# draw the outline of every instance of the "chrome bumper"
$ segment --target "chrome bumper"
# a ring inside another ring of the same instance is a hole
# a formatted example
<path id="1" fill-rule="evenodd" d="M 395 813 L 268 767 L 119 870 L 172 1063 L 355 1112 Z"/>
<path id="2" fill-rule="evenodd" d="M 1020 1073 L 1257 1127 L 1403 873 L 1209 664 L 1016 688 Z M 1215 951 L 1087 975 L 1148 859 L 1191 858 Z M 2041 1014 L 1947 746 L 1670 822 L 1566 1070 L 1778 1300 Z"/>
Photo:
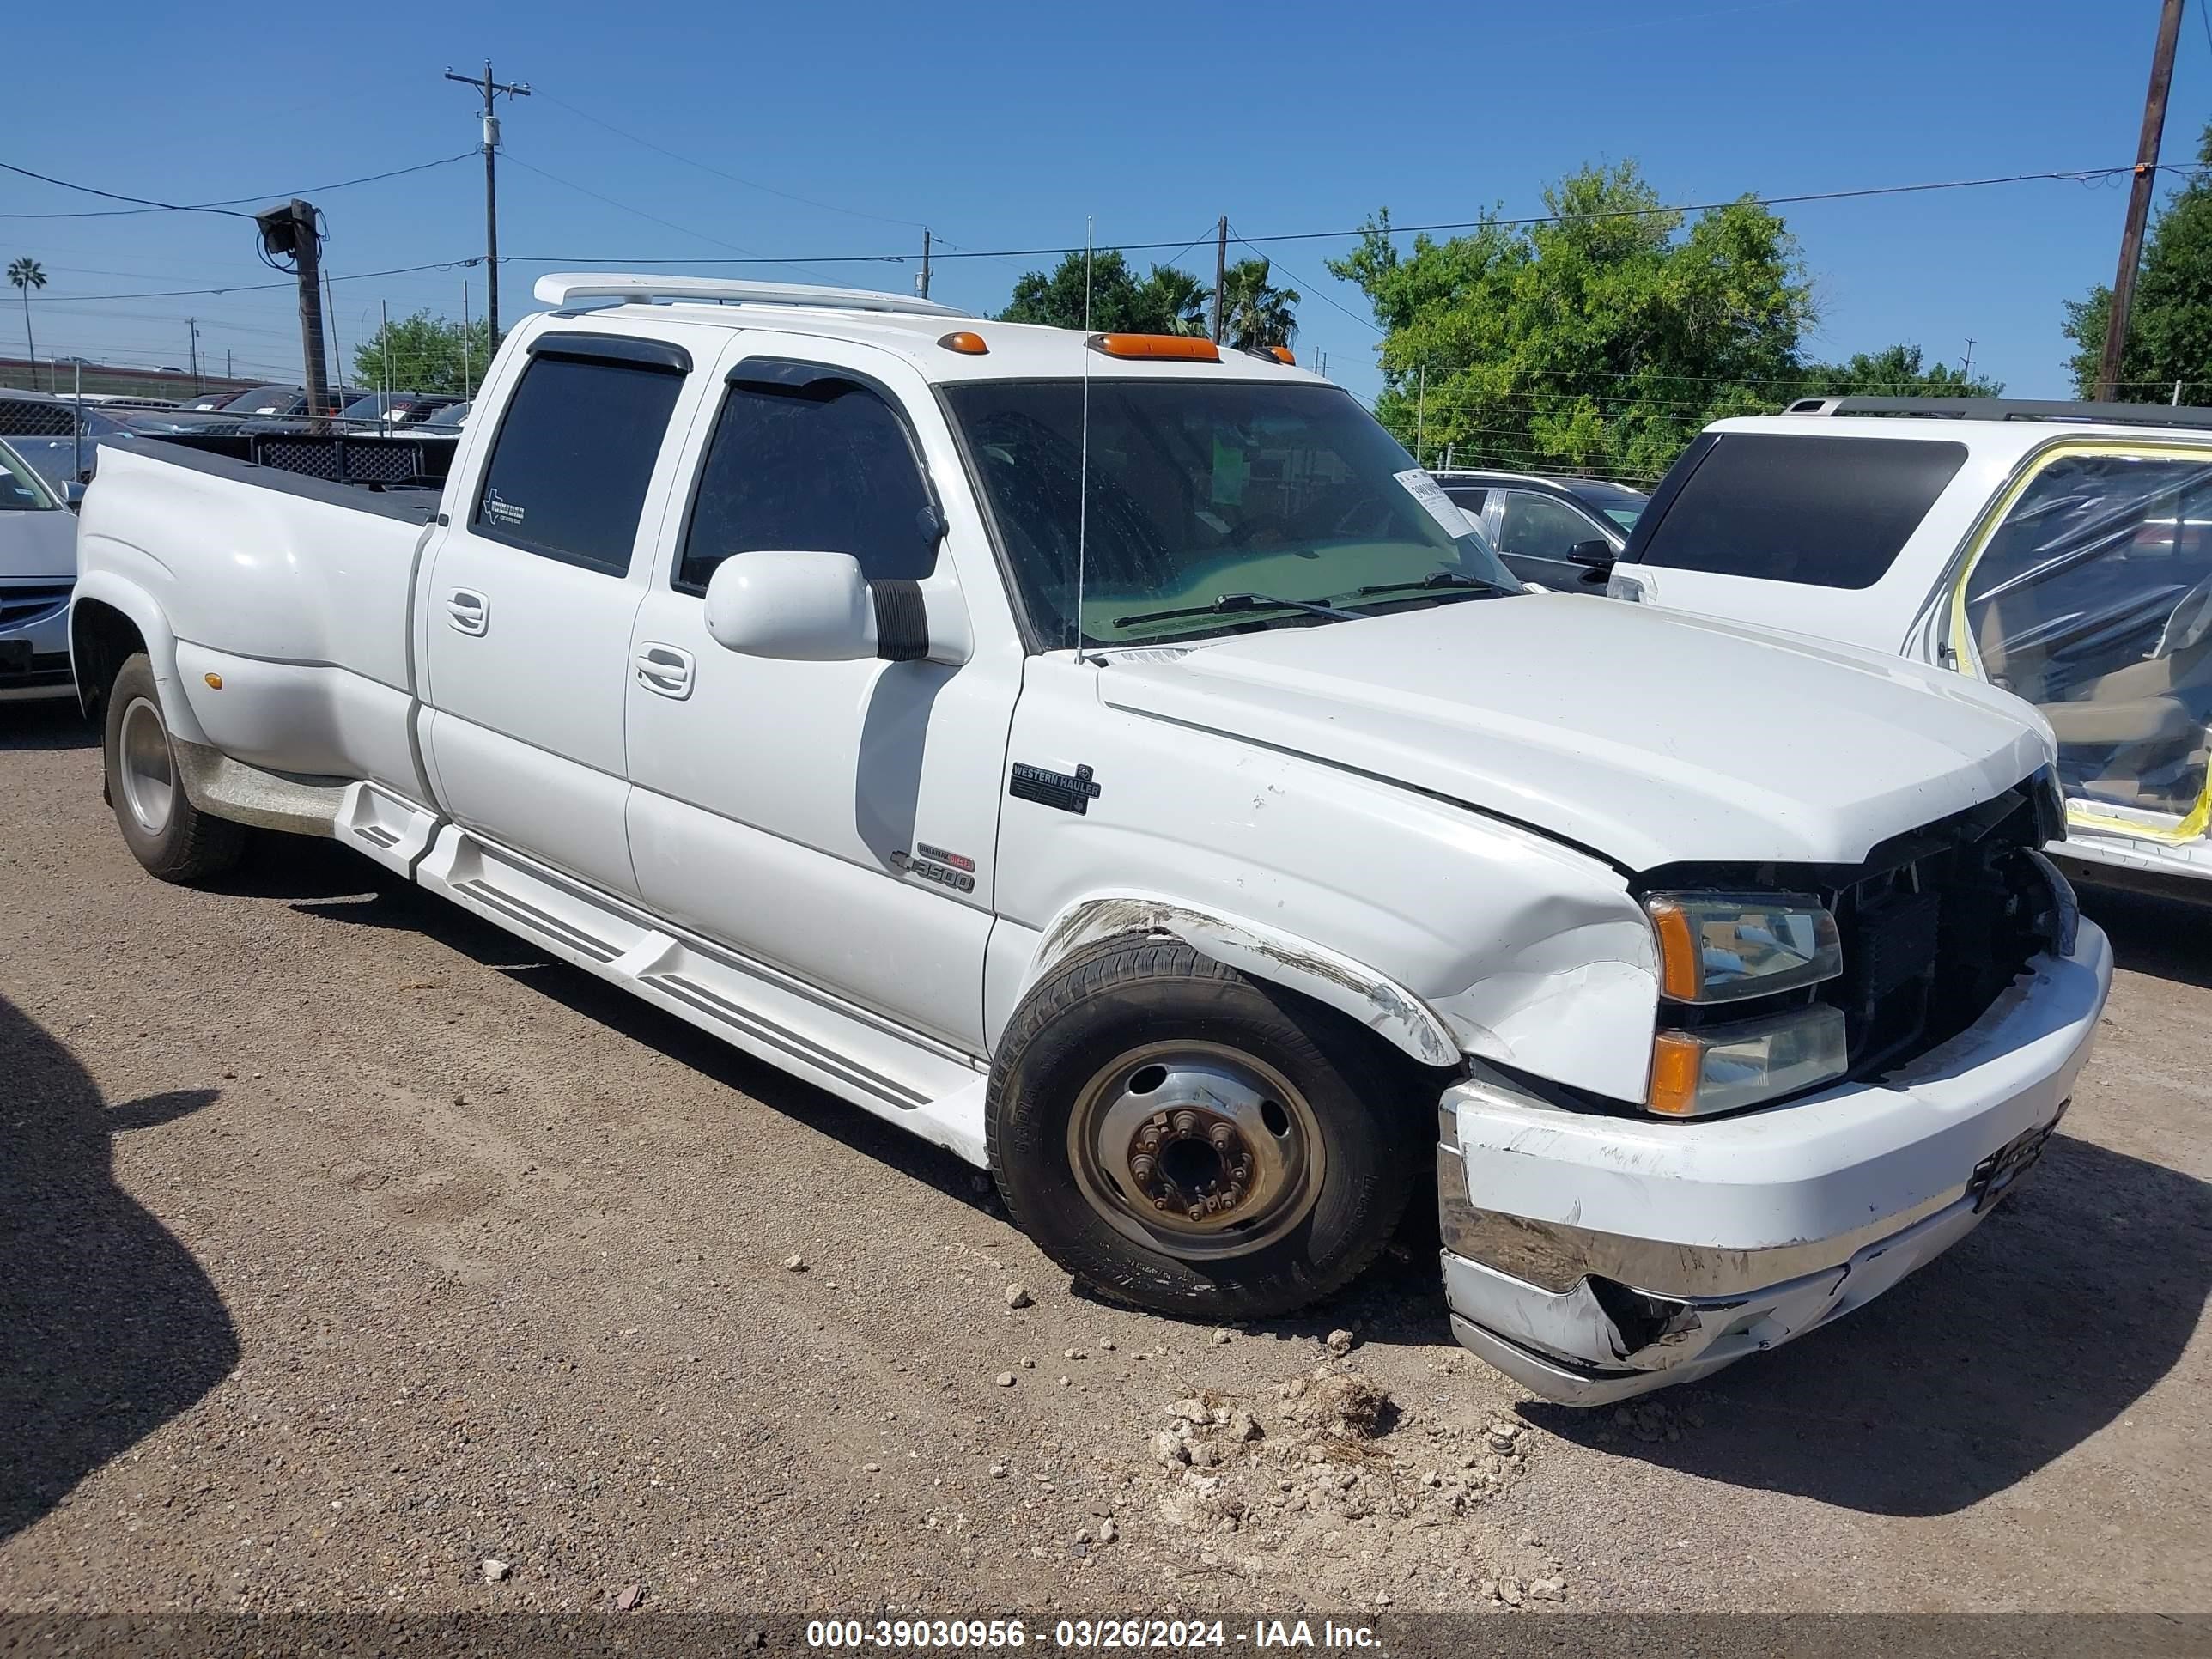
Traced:
<path id="1" fill-rule="evenodd" d="M 1562 1111 L 1492 1081 L 1462 1082 L 1443 1096 L 1438 1163 L 1443 1275 L 1455 1334 L 1463 1345 L 1535 1393 L 1569 1404 L 1595 1406 L 1706 1375 L 1749 1353 L 1779 1345 L 1873 1299 L 1962 1238 L 2040 1155 L 2085 1061 L 2110 983 L 2111 952 L 2100 932 L 2084 921 L 2072 957 L 2040 958 L 1972 1029 L 1877 1084 L 1850 1084 L 1775 1108 L 1703 1123 L 1632 1120 Z"/>

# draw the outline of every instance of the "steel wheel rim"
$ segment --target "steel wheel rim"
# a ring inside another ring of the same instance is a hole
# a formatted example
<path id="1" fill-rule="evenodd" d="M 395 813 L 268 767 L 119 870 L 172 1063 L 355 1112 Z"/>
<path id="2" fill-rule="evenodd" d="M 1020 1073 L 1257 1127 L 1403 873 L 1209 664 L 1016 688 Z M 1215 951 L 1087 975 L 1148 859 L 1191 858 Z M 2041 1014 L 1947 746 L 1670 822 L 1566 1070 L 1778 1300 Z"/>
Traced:
<path id="1" fill-rule="evenodd" d="M 160 710 L 149 698 L 137 697 L 126 707 L 121 718 L 118 741 L 118 769 L 125 805 L 142 831 L 156 837 L 167 829 L 173 811 L 176 786 L 170 750 Z"/>
<path id="2" fill-rule="evenodd" d="M 1067 1152 L 1078 1188 L 1096 1214 L 1136 1243 L 1188 1260 L 1216 1260 L 1251 1254 L 1279 1240 L 1311 1215 L 1326 1176 L 1326 1151 L 1316 1116 L 1304 1095 L 1275 1068 L 1237 1048 L 1203 1041 L 1153 1042 L 1127 1051 L 1095 1073 L 1078 1093 L 1067 1122 Z"/>

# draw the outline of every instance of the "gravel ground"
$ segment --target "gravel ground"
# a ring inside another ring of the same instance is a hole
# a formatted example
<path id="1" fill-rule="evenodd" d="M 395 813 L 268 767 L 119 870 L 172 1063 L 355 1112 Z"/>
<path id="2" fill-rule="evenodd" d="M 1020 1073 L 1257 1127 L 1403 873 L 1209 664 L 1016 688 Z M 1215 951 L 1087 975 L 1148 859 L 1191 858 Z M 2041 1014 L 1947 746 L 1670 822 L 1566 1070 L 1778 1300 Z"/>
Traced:
<path id="1" fill-rule="evenodd" d="M 1427 1249 L 1417 1239 L 1310 1318 L 1216 1332 L 1085 1301 L 1016 1231 L 969 1169 L 320 842 L 270 842 L 226 891 L 185 892 L 142 875 L 101 806 L 93 739 L 62 713 L 0 706 L 0 1612 L 594 1608 L 971 1613 L 1431 1608 L 2177 1611 L 2212 1609 L 2212 1346 L 2198 1330 L 2212 1267 L 2205 1107 L 2212 1073 L 2212 917 L 2142 900 L 2092 900 L 2123 964 L 2100 1047 L 2042 1169 L 1975 1237 L 1881 1303 L 1805 1341 L 1633 1410 L 1579 1415 L 1536 1403 L 1450 1342 Z"/>

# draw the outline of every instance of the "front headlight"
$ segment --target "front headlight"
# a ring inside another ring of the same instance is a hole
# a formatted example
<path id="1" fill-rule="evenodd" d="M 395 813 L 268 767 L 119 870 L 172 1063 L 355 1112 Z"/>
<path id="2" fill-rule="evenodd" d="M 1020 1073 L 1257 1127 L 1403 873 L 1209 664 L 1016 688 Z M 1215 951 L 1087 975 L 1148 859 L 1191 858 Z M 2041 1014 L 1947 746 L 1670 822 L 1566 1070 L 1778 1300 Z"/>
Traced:
<path id="1" fill-rule="evenodd" d="M 1669 891 L 1650 894 L 1644 902 L 1658 949 L 1661 996 L 1672 1003 L 1709 1006 L 1802 991 L 1841 975 L 1844 967 L 1838 928 L 1832 913 L 1811 895 Z M 1688 1117 L 1735 1110 L 1842 1077 L 1849 1069 L 1846 1021 L 1840 1008 L 1814 1004 L 1723 1024 L 1662 1024 L 1655 1035 L 1646 1109 L 1662 1115 Z"/>
<path id="2" fill-rule="evenodd" d="M 1811 896 L 1659 892 L 1644 900 L 1659 948 L 1661 993 L 1670 1000 L 1693 1003 L 1724 1002 L 1808 987 L 1841 975 L 1843 965 L 1838 931 L 1832 914 Z"/>

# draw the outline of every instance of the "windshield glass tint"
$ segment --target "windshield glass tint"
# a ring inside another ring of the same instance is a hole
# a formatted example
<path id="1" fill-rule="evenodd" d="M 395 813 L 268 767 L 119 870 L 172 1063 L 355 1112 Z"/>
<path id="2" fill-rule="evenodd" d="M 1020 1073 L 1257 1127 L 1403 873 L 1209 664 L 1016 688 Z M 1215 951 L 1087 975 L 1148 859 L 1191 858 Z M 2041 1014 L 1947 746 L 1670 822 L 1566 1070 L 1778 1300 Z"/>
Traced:
<path id="1" fill-rule="evenodd" d="M 1348 394 L 1330 386 L 1097 378 L 1090 382 L 1088 500 L 1085 527 L 1084 630 L 1091 643 L 1127 643 L 1311 621 L 1304 613 L 1268 611 L 1132 622 L 1140 613 L 1206 606 L 1227 595 L 1255 593 L 1355 607 L 1429 602 L 1419 592 L 1362 597 L 1366 586 L 1419 582 L 1442 571 L 1521 590 L 1480 536 L 1403 450 Z M 1082 381 L 973 382 L 948 387 L 945 395 L 965 435 L 1028 613 L 1048 649 L 1073 647 L 1084 405 Z"/>

